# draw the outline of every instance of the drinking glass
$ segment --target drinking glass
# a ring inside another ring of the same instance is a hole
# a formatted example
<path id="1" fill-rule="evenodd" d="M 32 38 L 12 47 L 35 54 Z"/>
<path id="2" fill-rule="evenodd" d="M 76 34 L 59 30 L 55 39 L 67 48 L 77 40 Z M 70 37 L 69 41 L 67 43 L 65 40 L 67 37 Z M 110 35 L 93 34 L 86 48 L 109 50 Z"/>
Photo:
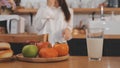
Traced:
<path id="1" fill-rule="evenodd" d="M 103 44 L 104 36 L 103 38 L 104 34 L 104 29 L 102 28 L 90 28 L 86 29 L 86 35 L 87 47 L 88 55 L 88 59 L 91 61 L 95 61 L 96 60 L 100 61 L 102 57 L 103 48 Z"/>

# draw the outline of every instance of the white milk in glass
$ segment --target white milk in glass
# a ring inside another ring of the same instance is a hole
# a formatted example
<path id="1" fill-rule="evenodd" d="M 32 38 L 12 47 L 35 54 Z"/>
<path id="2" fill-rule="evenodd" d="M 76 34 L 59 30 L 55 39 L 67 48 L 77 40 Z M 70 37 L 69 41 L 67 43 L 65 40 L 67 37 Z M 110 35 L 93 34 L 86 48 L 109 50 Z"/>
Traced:
<path id="1" fill-rule="evenodd" d="M 103 38 L 87 38 L 87 46 L 88 54 L 89 58 L 101 58 L 102 57 L 103 43 Z"/>

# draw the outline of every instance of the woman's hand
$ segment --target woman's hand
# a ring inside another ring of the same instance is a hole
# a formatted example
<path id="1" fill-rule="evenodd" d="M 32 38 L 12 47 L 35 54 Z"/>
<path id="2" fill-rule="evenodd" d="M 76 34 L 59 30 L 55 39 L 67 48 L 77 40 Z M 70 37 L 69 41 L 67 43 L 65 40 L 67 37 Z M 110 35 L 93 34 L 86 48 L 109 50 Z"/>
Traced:
<path id="1" fill-rule="evenodd" d="M 63 36 L 65 40 L 67 40 L 71 39 L 71 30 L 69 28 L 65 28 L 63 31 Z"/>

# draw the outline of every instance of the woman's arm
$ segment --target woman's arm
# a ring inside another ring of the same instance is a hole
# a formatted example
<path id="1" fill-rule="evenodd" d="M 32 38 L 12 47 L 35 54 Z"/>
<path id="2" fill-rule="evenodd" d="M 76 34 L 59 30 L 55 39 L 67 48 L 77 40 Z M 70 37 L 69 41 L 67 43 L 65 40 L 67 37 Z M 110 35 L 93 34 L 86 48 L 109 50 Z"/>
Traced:
<path id="1" fill-rule="evenodd" d="M 34 25 L 33 23 L 34 32 L 38 34 L 44 33 L 43 34 L 47 33 L 47 30 L 44 29 L 49 20 L 54 18 L 54 14 L 49 7 L 44 7 L 42 8 L 43 7 L 39 8 L 39 9 L 36 15 L 35 16 L 34 20 L 33 21 Z"/>
<path id="2" fill-rule="evenodd" d="M 70 40 L 72 37 L 73 25 L 73 10 L 71 9 L 70 8 L 71 18 L 69 22 L 70 23 L 67 23 L 66 27 L 63 31 L 63 36 L 65 39 L 66 40 Z"/>

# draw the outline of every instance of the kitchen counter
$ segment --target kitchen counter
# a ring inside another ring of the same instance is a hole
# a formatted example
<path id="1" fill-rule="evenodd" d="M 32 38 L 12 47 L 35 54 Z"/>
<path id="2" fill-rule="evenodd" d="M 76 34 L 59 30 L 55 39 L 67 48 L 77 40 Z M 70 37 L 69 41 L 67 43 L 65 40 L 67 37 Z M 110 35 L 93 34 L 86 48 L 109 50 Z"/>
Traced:
<path id="1" fill-rule="evenodd" d="M 47 37 L 44 35 L 28 34 L 0 34 L 0 41 L 9 42 L 18 43 L 22 43 L 29 40 L 40 41 L 47 41 Z M 104 35 L 105 39 L 120 39 L 120 35 L 105 35 L 105 37 Z M 73 39 L 85 39 L 85 34 L 75 34 L 77 35 L 73 35 Z"/>
<path id="2" fill-rule="evenodd" d="M 47 37 L 46 35 L 42 35 L 28 34 L 0 34 L 0 41 L 8 42 L 10 43 L 12 48 L 14 52 L 14 54 L 22 53 L 21 52 L 21 51 L 24 45 L 23 43 L 25 43 L 25 42 L 30 40 L 31 42 L 31 40 L 36 41 L 47 41 Z M 86 43 L 85 34 L 76 34 L 78 35 L 73 35 L 73 39 L 69 40 L 68 42 L 70 49 L 70 55 L 75 56 L 86 56 L 87 54 L 87 48 Z M 104 45 L 103 50 L 103 55 L 106 56 L 120 56 L 120 45 L 119 47 L 120 43 L 120 35 L 105 35 Z"/>
<path id="3" fill-rule="evenodd" d="M 85 30 L 81 29 L 82 30 L 75 28 L 74 27 L 72 35 L 73 39 L 85 39 L 86 37 L 86 35 L 85 32 L 86 34 Z M 104 34 L 104 39 L 120 39 L 120 34 Z"/>
<path id="4" fill-rule="evenodd" d="M 19 43 L 23 43 L 27 41 L 46 41 L 46 35 L 42 35 L 32 34 L 0 34 L 0 41 L 6 42 Z"/>
<path id="5" fill-rule="evenodd" d="M 120 39 L 120 35 L 104 35 L 104 38 L 107 39 Z M 75 39 L 77 39 L 82 38 L 80 39 L 85 39 L 86 35 L 84 34 L 75 34 L 77 35 L 73 35 L 74 40 Z"/>
<path id="6" fill-rule="evenodd" d="M 58 62 L 44 63 L 34 63 L 22 62 L 18 61 L 6 62 L 0 63 L 0 68 L 120 68 L 120 57 L 104 57 L 103 56 L 102 61 L 97 61 L 99 62 L 95 61 L 88 61 L 88 57 L 86 56 L 69 56 L 71 57 L 67 60 Z"/>
<path id="7" fill-rule="evenodd" d="M 73 34 L 73 39 L 69 40 L 68 42 L 70 49 L 70 54 L 73 56 L 77 56 L 75 55 L 80 56 L 86 56 L 87 54 L 87 50 L 86 37 L 85 39 L 86 35 L 85 34 L 81 34 L 84 32 L 80 33 L 78 31 L 74 33 Z M 106 56 L 120 56 L 120 52 L 119 54 L 120 50 L 120 35 L 118 34 L 110 34 L 108 35 L 104 35 L 103 51 L 103 55 Z"/>

